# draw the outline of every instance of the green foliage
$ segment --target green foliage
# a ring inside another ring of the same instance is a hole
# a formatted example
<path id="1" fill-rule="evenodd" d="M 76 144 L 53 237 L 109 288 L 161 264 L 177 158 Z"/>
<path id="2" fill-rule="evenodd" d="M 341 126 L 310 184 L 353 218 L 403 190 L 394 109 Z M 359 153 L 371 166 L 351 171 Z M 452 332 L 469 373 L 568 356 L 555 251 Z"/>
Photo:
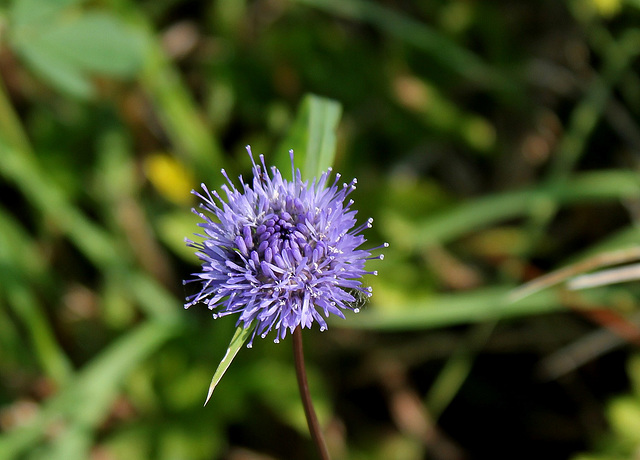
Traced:
<path id="1" fill-rule="evenodd" d="M 295 168 L 300 168 L 301 172 L 307 176 L 302 179 L 310 179 L 318 177 L 332 165 L 336 152 L 336 131 L 342 109 L 338 102 L 311 94 L 304 97 L 296 118 L 289 131 L 277 150 L 278 156 L 274 161 L 281 171 L 287 171 L 291 169 L 290 164 L 289 150 L 296 152 L 294 159 Z"/>
<path id="2" fill-rule="evenodd" d="M 143 43 L 140 35 L 110 14 L 101 12 L 83 11 L 76 5 L 77 1 L 61 0 L 22 0 L 13 2 L 9 15 L 11 45 L 35 71 L 60 89 L 78 97 L 88 97 L 95 93 L 89 77 L 94 74 L 131 78 L 141 69 L 143 57 Z"/>
<path id="3" fill-rule="evenodd" d="M 634 458 L 640 448 L 640 355 L 636 354 L 629 359 L 628 366 L 628 371 L 632 384 L 631 393 L 617 397 L 609 402 L 606 413 L 608 421 L 612 430 L 599 440 L 599 453 L 581 454 L 574 457 L 575 460 L 594 460 L 625 459 Z"/>
<path id="4" fill-rule="evenodd" d="M 216 369 L 211 381 L 205 403 L 206 404 L 212 396 L 213 392 L 240 349 L 248 339 L 255 328 L 255 324 L 246 328 L 241 326 L 237 327 L 236 331 L 230 342 L 229 347 L 220 363 Z"/>
<path id="5" fill-rule="evenodd" d="M 300 0 L 294 2 L 78 0 L 13 0 L 0 7 L 0 459 L 113 458 L 162 459 L 312 458 L 288 344 L 256 339 L 253 348 L 237 354 L 250 330 L 236 330 L 234 317 L 212 320 L 205 308 L 182 311 L 190 286 L 181 286 L 198 261 L 182 241 L 197 229 L 190 189 L 205 181 L 212 190 L 222 184 L 221 167 L 234 179 L 250 170 L 245 145 L 287 173 L 290 148 L 307 179 L 332 166 L 346 180 L 359 179 L 353 197 L 360 222 L 374 216 L 374 228 L 365 233 L 370 247 L 389 242 L 384 261 L 370 260 L 372 297 L 359 314 L 332 321 L 328 332 L 304 331 L 310 386 L 335 459 L 514 458 L 631 459 L 640 445 L 640 362 L 636 355 L 639 290 L 635 281 L 571 291 L 566 283 L 577 271 L 516 300 L 512 293 L 520 284 L 564 266 L 600 258 L 638 246 L 638 167 L 640 104 L 638 1 L 525 2 Z M 215 393 L 205 408 L 201 407 L 214 371 Z"/>

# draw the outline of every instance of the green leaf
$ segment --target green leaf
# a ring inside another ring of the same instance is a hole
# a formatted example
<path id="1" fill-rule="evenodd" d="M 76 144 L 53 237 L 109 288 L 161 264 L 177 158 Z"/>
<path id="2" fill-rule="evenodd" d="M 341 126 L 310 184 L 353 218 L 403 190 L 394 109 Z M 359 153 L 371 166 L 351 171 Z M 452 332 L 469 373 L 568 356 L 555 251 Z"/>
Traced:
<path id="1" fill-rule="evenodd" d="M 66 62 L 49 53 L 45 48 L 37 48 L 29 46 L 19 50 L 23 58 L 33 71 L 48 81 L 57 88 L 78 98 L 85 99 L 90 97 L 93 93 L 93 88 L 90 81 L 77 67 Z"/>
<path id="2" fill-rule="evenodd" d="M 336 131 L 342 110 L 341 104 L 337 101 L 308 93 L 302 101 L 296 118 L 287 136 L 281 144 L 276 155 L 275 164 L 282 171 L 287 171 L 290 165 L 289 150 L 293 149 L 295 154 L 294 163 L 295 167 L 300 168 L 304 179 L 318 177 L 333 164 L 336 152 Z"/>
<path id="3" fill-rule="evenodd" d="M 10 17 L 10 43 L 15 50 L 35 72 L 58 88 L 77 97 L 86 98 L 92 94 L 93 88 L 89 79 L 94 73 L 120 77 L 133 77 L 142 66 L 144 54 L 144 41 L 138 33 L 111 15 L 101 12 L 88 12 L 84 13 L 76 8 L 69 8 L 74 2 L 67 0 L 57 0 L 53 2 L 38 0 L 28 0 L 24 2 L 15 2 Z"/>
<path id="4" fill-rule="evenodd" d="M 18 27 L 29 26 L 34 27 L 49 23 L 52 20 L 63 10 L 69 6 L 79 2 L 82 0 L 14 0 L 11 7 L 10 14 L 10 20 L 14 27 Z"/>
<path id="5" fill-rule="evenodd" d="M 252 323 L 246 328 L 242 326 L 238 327 L 232 338 L 228 348 L 224 356 L 214 374 L 210 384 L 205 404 L 206 405 L 210 399 L 215 389 L 238 352 L 255 328 L 256 324 Z"/>
<path id="6" fill-rule="evenodd" d="M 46 46 L 60 58 L 85 70 L 111 75 L 124 77 L 133 76 L 142 64 L 142 45 L 141 38 L 116 18 L 104 13 L 86 13 L 71 21 L 59 21 L 56 26 L 42 31 L 38 38 L 37 46 Z"/>

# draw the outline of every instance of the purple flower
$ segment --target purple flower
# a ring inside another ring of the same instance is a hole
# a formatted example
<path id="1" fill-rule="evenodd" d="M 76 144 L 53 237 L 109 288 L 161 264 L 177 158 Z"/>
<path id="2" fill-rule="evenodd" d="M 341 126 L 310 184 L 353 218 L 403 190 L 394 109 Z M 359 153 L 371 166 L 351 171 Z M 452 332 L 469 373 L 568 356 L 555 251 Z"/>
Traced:
<path id="1" fill-rule="evenodd" d="M 255 322 L 255 328 L 248 347 L 257 333 L 263 338 L 274 328 L 277 342 L 300 325 L 309 329 L 315 320 L 323 331 L 327 329 L 325 318 L 332 314 L 345 318 L 342 309 L 357 311 L 357 297 L 371 296 L 371 289 L 362 285 L 363 274 L 377 274 L 364 269 L 366 260 L 384 258 L 358 248 L 366 241 L 361 232 L 372 225 L 372 218 L 356 228 L 356 210 L 351 210 L 352 200 L 344 201 L 355 188 L 356 181 L 338 186 L 340 175 L 336 174 L 333 184 L 328 184 L 331 168 L 310 183 L 302 180 L 300 170 L 293 167 L 293 151 L 290 150 L 293 180 L 284 179 L 280 171 L 272 166 L 270 175 L 260 154 L 261 164 L 256 164 L 249 146 L 246 147 L 253 164 L 253 185 L 240 180 L 241 188 L 236 188 L 223 169 L 222 173 L 229 184 L 222 186 L 226 199 L 202 184 L 203 193 L 192 192 L 202 200 L 200 207 L 214 216 L 216 220 L 197 210 L 192 210 L 205 221 L 197 225 L 204 230 L 202 243 L 186 239 L 188 245 L 197 249 L 196 254 L 202 262 L 201 269 L 190 282 L 201 282 L 201 291 L 186 298 L 185 309 L 201 301 L 214 311 L 213 318 L 236 313 L 240 315 L 237 324 L 247 328 Z"/>

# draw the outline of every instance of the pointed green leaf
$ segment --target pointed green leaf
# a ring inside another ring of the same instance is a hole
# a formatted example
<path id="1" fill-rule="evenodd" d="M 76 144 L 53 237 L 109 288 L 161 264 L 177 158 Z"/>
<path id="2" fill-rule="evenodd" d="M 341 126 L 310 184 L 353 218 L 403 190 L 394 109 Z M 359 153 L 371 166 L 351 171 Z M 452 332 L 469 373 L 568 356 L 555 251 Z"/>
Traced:
<path id="1" fill-rule="evenodd" d="M 322 172 L 332 166 L 334 161 L 336 150 L 336 131 L 341 114 L 342 109 L 340 103 L 333 100 L 311 95 L 308 98 L 310 108 L 309 113 L 308 130 L 307 151 L 306 160 L 303 171 L 309 176 L 320 176 Z"/>
<path id="2" fill-rule="evenodd" d="M 239 326 L 236 330 L 227 350 L 223 358 L 215 372 L 209 387 L 208 394 L 205 402 L 205 406 L 210 399 L 216 387 L 238 352 L 255 328 L 256 324 L 253 323 L 246 328 Z"/>
<path id="3" fill-rule="evenodd" d="M 283 141 L 278 149 L 275 160 L 276 166 L 282 171 L 288 171 L 290 166 L 289 150 L 293 149 L 295 154 L 294 165 L 301 169 L 304 180 L 317 177 L 333 165 L 336 151 L 336 131 L 340 118 L 342 110 L 341 104 L 337 101 L 308 93 L 302 101 L 296 118 L 287 136 Z"/>

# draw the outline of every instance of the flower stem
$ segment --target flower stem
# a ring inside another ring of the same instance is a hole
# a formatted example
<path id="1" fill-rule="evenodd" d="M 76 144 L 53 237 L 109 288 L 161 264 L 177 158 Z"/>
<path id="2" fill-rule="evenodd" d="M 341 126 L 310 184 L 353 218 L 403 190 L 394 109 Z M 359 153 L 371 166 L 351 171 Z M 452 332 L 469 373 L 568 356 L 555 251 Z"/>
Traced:
<path id="1" fill-rule="evenodd" d="M 330 460 L 330 458 L 326 445 L 313 405 L 309 391 L 304 360 L 301 327 L 297 326 L 293 333 L 293 343 L 295 366 L 299 389 L 310 433 L 313 440 L 316 445 L 320 459 L 323 460 Z"/>

